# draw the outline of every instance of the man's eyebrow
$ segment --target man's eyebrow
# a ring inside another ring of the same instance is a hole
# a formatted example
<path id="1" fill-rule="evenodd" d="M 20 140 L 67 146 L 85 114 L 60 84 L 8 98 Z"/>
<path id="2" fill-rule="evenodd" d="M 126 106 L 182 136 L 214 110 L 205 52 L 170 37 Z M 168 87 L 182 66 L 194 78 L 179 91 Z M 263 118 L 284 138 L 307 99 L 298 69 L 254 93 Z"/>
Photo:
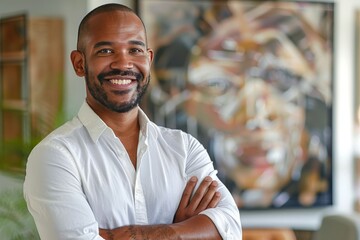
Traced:
<path id="1" fill-rule="evenodd" d="M 134 40 L 130 40 L 129 43 L 131 44 L 138 45 L 144 47 L 146 46 L 144 42 L 142 41 Z"/>
<path id="2" fill-rule="evenodd" d="M 97 42 L 94 46 L 94 48 L 99 48 L 99 47 L 112 45 L 112 42 L 106 41 L 100 41 L 102 42 Z"/>
<path id="3" fill-rule="evenodd" d="M 94 46 L 94 48 L 97 48 L 105 46 L 109 46 L 113 45 L 113 43 L 109 41 L 99 41 L 101 42 L 97 42 Z M 129 44 L 138 45 L 144 47 L 147 45 L 142 41 L 136 40 L 135 40 L 131 40 L 130 39 Z"/>

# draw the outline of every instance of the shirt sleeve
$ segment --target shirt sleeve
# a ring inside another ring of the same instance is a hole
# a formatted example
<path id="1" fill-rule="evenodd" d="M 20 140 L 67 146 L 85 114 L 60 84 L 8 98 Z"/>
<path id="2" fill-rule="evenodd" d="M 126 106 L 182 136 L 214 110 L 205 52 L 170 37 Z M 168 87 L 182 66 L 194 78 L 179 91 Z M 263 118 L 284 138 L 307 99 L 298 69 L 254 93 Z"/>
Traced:
<path id="1" fill-rule="evenodd" d="M 189 153 L 187 160 L 186 172 L 189 177 L 193 176 L 197 176 L 201 180 L 208 175 L 218 182 L 218 190 L 221 194 L 221 199 L 219 203 L 216 208 L 207 209 L 200 213 L 208 216 L 212 220 L 220 234 L 224 240 L 242 240 L 242 232 L 239 209 L 238 209 L 234 200 L 231 194 L 224 184 L 220 181 L 216 174 L 218 173 L 214 168 L 213 164 L 207 152 L 203 146 L 196 139 L 189 135 Z M 199 185 L 201 181 L 199 181 L 198 184 Z"/>
<path id="2" fill-rule="evenodd" d="M 94 239 L 99 240 L 104 238 L 99 236 L 98 224 L 87 201 L 82 189 L 80 177 L 75 164 L 70 153 L 63 146 L 53 145 L 42 143 L 35 147 L 31 153 L 28 159 L 24 184 L 24 196 L 28 206 L 29 211 L 32 215 L 36 224 L 41 239 L 54 239 L 52 240 L 62 239 L 87 240 Z"/>

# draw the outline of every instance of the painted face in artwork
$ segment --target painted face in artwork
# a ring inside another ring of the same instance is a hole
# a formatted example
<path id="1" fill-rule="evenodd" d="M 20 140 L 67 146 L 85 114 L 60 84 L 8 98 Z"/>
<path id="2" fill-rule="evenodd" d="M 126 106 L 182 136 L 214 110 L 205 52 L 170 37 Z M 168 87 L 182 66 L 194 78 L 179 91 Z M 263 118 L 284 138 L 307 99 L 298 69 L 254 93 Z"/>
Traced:
<path id="1" fill-rule="evenodd" d="M 294 40 L 281 33 L 280 29 L 265 27 L 266 23 L 276 19 L 258 18 L 257 27 L 247 29 L 244 22 L 243 15 L 240 14 L 218 24 L 216 34 L 210 34 L 200 39 L 192 49 L 188 72 L 188 81 L 190 92 L 190 96 L 185 104 L 186 112 L 208 129 L 214 130 L 215 157 L 220 167 L 226 175 L 230 177 L 240 189 L 249 191 L 244 192 L 242 201 L 247 201 L 247 205 L 266 206 L 270 204 L 275 193 L 291 180 L 297 166 L 302 165 L 307 157 L 307 145 L 309 141 L 305 128 L 305 98 L 306 88 L 314 88 L 311 79 L 319 73 L 315 72 L 314 55 L 317 49 L 311 47 L 302 49 L 294 48 Z M 300 41 L 305 43 L 309 40 L 303 24 L 298 19 L 292 19 L 288 27 L 292 27 L 302 35 Z M 328 100 L 327 89 L 315 85 L 324 101 Z"/>

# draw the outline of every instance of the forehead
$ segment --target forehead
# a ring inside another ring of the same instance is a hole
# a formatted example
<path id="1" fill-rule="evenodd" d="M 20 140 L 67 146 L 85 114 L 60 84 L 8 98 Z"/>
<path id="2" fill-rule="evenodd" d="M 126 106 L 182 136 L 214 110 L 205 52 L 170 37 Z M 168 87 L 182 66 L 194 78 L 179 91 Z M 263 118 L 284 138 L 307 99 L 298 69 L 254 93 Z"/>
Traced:
<path id="1" fill-rule="evenodd" d="M 145 42 L 145 38 L 146 39 L 144 26 L 138 16 L 131 12 L 119 11 L 113 11 L 109 12 L 105 12 L 99 13 L 91 17 L 86 24 L 82 38 L 83 42 L 88 44 L 94 41 L 125 41 L 130 39 L 135 40 L 141 40 Z"/>

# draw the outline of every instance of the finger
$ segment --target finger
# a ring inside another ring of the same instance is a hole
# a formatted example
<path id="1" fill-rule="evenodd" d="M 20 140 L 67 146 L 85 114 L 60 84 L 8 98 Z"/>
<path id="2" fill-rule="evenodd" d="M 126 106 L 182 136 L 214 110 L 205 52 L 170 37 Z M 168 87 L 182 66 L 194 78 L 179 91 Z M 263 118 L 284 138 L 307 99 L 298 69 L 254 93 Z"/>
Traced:
<path id="1" fill-rule="evenodd" d="M 207 175 L 201 183 L 199 187 L 196 191 L 188 206 L 189 209 L 191 209 L 191 211 L 195 211 L 198 207 L 201 201 L 205 195 L 208 190 L 208 189 L 212 182 L 212 178 L 208 176 Z"/>
<path id="2" fill-rule="evenodd" d="M 216 181 L 212 181 L 209 187 L 208 186 L 208 190 L 203 197 L 196 210 L 194 211 L 197 213 L 198 213 L 208 208 L 208 206 L 213 199 L 217 191 L 218 184 Z"/>
<path id="3" fill-rule="evenodd" d="M 191 177 L 186 186 L 183 192 L 182 197 L 179 204 L 178 208 L 181 209 L 182 209 L 186 208 L 189 204 L 191 197 L 192 194 L 197 182 L 197 177 L 193 176 L 194 177 Z"/>
<path id="4" fill-rule="evenodd" d="M 213 197 L 209 204 L 208 205 L 206 209 L 211 208 L 215 208 L 218 204 L 219 203 L 221 198 L 221 194 L 220 192 L 216 192 Z"/>

